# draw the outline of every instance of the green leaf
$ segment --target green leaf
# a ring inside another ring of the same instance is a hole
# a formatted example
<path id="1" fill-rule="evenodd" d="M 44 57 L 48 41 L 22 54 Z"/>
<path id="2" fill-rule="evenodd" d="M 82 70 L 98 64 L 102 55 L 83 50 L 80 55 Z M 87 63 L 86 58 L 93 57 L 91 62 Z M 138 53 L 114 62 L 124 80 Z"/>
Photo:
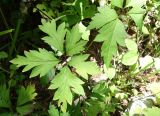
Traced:
<path id="1" fill-rule="evenodd" d="M 10 112 L 3 112 L 2 111 L 1 116 L 13 116 L 14 114 Z"/>
<path id="2" fill-rule="evenodd" d="M 10 90 L 5 86 L 7 85 L 0 85 L 0 107 L 5 108 L 10 108 L 11 107 L 10 94 L 9 96 Z"/>
<path id="3" fill-rule="evenodd" d="M 49 108 L 48 112 L 50 116 L 59 116 L 59 112 L 57 108 L 56 110 L 56 107 L 54 105 L 50 105 Z"/>
<path id="4" fill-rule="evenodd" d="M 141 7 L 146 4 L 146 0 L 127 0 L 126 4 L 127 2 L 126 7 L 131 7 L 129 6 L 136 7 Z"/>
<path id="5" fill-rule="evenodd" d="M 97 8 L 96 5 L 88 5 L 88 7 L 86 7 L 83 13 L 84 18 L 89 18 L 93 17 L 96 12 L 97 12 Z"/>
<path id="6" fill-rule="evenodd" d="M 0 36 L 10 33 L 15 29 L 10 29 L 8 30 L 2 31 L 0 32 Z"/>
<path id="7" fill-rule="evenodd" d="M 101 49 L 102 51 L 101 50 L 101 55 L 103 56 L 106 67 L 108 68 L 112 59 L 113 55 L 116 55 L 117 51 L 117 44 L 122 45 L 120 46 L 125 46 L 125 38 L 126 34 L 124 26 L 122 22 L 118 19 L 116 20 L 115 20 L 109 23 L 100 29 L 100 34 L 97 35 L 95 39 L 95 41 L 102 42 L 100 41 L 104 41 L 104 42 Z"/>
<path id="8" fill-rule="evenodd" d="M 127 53 L 123 55 L 122 60 L 122 62 L 123 64 L 128 66 L 131 65 L 135 64 L 137 62 L 139 54 L 138 56 L 137 52 L 133 51 L 131 51 L 127 52 Z"/>
<path id="9" fill-rule="evenodd" d="M 77 25 L 73 27 L 71 31 L 67 31 L 66 42 L 66 49 L 67 55 L 71 56 L 75 54 L 77 54 L 84 50 L 85 49 L 84 46 L 86 45 L 87 41 L 81 40 L 82 35 L 79 30 L 79 26 Z"/>
<path id="10" fill-rule="evenodd" d="M 20 106 L 16 107 L 17 112 L 21 115 L 26 115 L 31 113 L 34 109 L 32 104 L 26 104 L 28 105 Z"/>
<path id="11" fill-rule="evenodd" d="M 63 103 L 62 104 L 62 108 L 65 108 L 61 110 L 65 112 L 66 110 L 66 106 L 63 106 L 67 104 L 65 103 L 70 103 L 68 104 L 72 105 L 73 96 L 71 90 L 75 92 L 76 94 L 81 95 L 85 95 L 82 85 L 84 82 L 82 81 L 77 77 L 73 74 L 72 73 L 68 67 L 65 67 L 61 69 L 60 73 L 57 74 L 51 82 L 51 84 L 49 88 L 50 89 L 57 89 L 54 95 L 54 100 L 59 100 L 59 104 Z"/>
<path id="12" fill-rule="evenodd" d="M 143 17 L 145 13 L 145 9 L 143 9 L 140 7 L 135 7 L 133 8 L 128 12 L 129 16 L 133 19 L 136 24 L 137 27 L 141 30 L 142 30 L 143 21 Z"/>
<path id="13" fill-rule="evenodd" d="M 151 82 L 153 83 L 149 83 L 147 86 L 147 89 L 151 91 L 152 93 L 152 95 L 153 93 L 156 98 L 157 99 L 153 101 L 157 104 L 155 105 L 159 105 L 160 103 L 160 89 L 158 89 L 160 86 L 160 82 Z"/>
<path id="14" fill-rule="evenodd" d="M 142 31 L 144 35 L 149 35 L 150 34 L 148 28 L 146 26 L 142 26 Z"/>
<path id="15" fill-rule="evenodd" d="M 17 106 L 20 106 L 26 103 L 31 101 L 36 97 L 37 93 L 35 93 L 35 86 L 33 85 L 29 85 L 25 88 L 22 86 L 18 92 L 18 95 Z"/>
<path id="16" fill-rule="evenodd" d="M 125 42 L 127 47 L 129 51 L 133 51 L 137 52 L 138 50 L 137 45 L 134 40 L 128 39 L 126 39 Z"/>
<path id="17" fill-rule="evenodd" d="M 85 40 L 89 41 L 90 30 L 89 32 L 89 30 L 85 30 L 87 29 L 82 23 L 81 21 L 79 24 L 79 30 L 81 34 L 82 32 L 82 39 Z"/>
<path id="18" fill-rule="evenodd" d="M 111 0 L 111 4 L 120 8 L 124 7 L 123 6 L 123 4 L 124 0 Z"/>
<path id="19" fill-rule="evenodd" d="M 156 107 L 151 107 L 153 108 L 147 108 L 143 110 L 143 114 L 146 116 L 159 116 L 160 114 L 160 108 Z"/>
<path id="20" fill-rule="evenodd" d="M 41 49 L 40 47 L 39 51 L 31 50 L 29 52 L 25 51 L 25 57 L 23 56 L 16 56 L 18 57 L 10 61 L 12 62 L 10 63 L 17 64 L 17 67 L 25 66 L 25 69 L 24 67 L 23 72 L 27 71 L 31 69 L 32 69 L 32 71 L 30 77 L 34 77 L 40 74 L 40 78 L 41 77 L 45 75 L 53 68 L 54 68 L 55 65 L 58 64 L 59 61 L 58 60 L 54 55 L 53 53 L 48 51 L 44 49 Z"/>
<path id="21" fill-rule="evenodd" d="M 3 59 L 8 57 L 8 54 L 6 52 L 2 51 L 1 53 L 0 51 L 0 59 Z"/>
<path id="22" fill-rule="evenodd" d="M 114 78 L 116 74 L 116 69 L 114 68 L 106 68 L 106 66 L 104 66 L 104 71 L 106 75 L 110 80 Z"/>
<path id="23" fill-rule="evenodd" d="M 47 4 L 41 3 L 43 4 L 38 4 L 37 3 L 36 8 L 33 9 L 33 12 L 39 11 L 39 12 L 42 16 L 43 18 L 47 19 L 51 18 L 49 19 L 53 19 L 54 16 L 55 18 L 55 13 L 51 7 L 50 8 Z M 54 2 L 54 4 L 55 4 L 55 3 Z M 41 11 L 43 12 L 40 12 Z M 47 16 L 46 17 L 46 15 L 47 15 Z"/>
<path id="24" fill-rule="evenodd" d="M 96 64 L 96 63 L 88 61 L 84 61 L 90 56 L 86 54 L 87 55 L 82 55 L 74 56 L 72 57 L 70 63 L 69 61 L 69 65 L 74 67 L 75 68 L 77 73 L 85 79 L 87 80 L 88 78 L 88 74 L 93 75 L 95 75 L 100 73 L 100 71 L 97 65 Z"/>
<path id="25" fill-rule="evenodd" d="M 101 7 L 98 9 L 99 13 L 98 13 L 93 17 L 91 22 L 87 29 L 89 29 L 98 28 L 96 29 L 102 28 L 99 30 L 99 34 L 96 36 L 95 41 L 100 42 L 104 41 L 104 42 L 101 49 L 101 54 L 103 57 L 106 67 L 108 68 L 112 59 L 113 55 L 116 55 L 117 51 L 117 43 L 122 46 L 125 46 L 125 41 L 126 32 L 123 24 L 118 18 L 117 14 L 115 10 L 108 7 L 109 6 L 103 6 L 105 7 Z"/>
<path id="26" fill-rule="evenodd" d="M 69 112 L 62 112 L 64 113 L 60 113 L 60 116 L 71 116 Z"/>
<path id="27" fill-rule="evenodd" d="M 88 107 L 87 105 L 85 109 L 86 111 L 86 115 L 89 116 L 96 116 L 105 109 L 105 103 L 97 100 L 96 99 L 94 100 L 95 99 L 90 99 L 88 102 Z"/>
<path id="28" fill-rule="evenodd" d="M 105 7 L 99 7 L 98 9 L 99 13 L 95 14 L 96 15 L 92 18 L 92 22 L 91 20 L 89 27 L 88 25 L 88 29 L 90 29 L 97 28 L 97 29 L 114 20 L 118 18 L 118 16 L 115 10 L 111 9 L 107 6 L 103 6 Z"/>
<path id="29" fill-rule="evenodd" d="M 48 34 L 50 36 L 46 36 L 42 38 L 42 40 L 51 46 L 55 51 L 58 50 L 62 53 L 64 53 L 64 40 L 66 32 L 65 25 L 65 23 L 60 24 L 57 29 L 56 31 L 56 25 L 55 20 L 50 21 L 52 22 L 42 22 L 42 25 L 39 25 L 39 28 L 44 32 Z"/>

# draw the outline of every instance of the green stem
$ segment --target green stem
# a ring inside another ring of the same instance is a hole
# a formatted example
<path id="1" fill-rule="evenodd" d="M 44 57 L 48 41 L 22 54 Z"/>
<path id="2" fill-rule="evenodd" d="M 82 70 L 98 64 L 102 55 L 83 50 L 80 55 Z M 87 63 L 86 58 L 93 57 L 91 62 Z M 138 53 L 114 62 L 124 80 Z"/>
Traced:
<path id="1" fill-rule="evenodd" d="M 22 21 L 22 19 L 18 19 L 18 22 L 17 23 L 15 32 L 13 38 L 10 49 L 9 50 L 9 61 L 12 57 L 12 55 L 15 48 L 15 46 L 19 33 Z"/>
<path id="2" fill-rule="evenodd" d="M 0 66 L 0 70 L 2 70 L 2 71 L 7 73 L 10 74 L 10 72 L 5 69 L 1 67 Z"/>
<path id="3" fill-rule="evenodd" d="M 56 18 L 55 17 L 55 21 L 57 21 L 64 17 L 66 17 L 66 15 L 61 15 L 63 16 L 60 16 Z"/>
<path id="4" fill-rule="evenodd" d="M 133 74 L 132 75 L 132 76 L 136 76 L 143 71 L 144 71 L 149 67 L 152 65 L 153 65 L 154 62 L 153 62 L 149 64 L 143 68 L 138 71 L 137 73 Z"/>
<path id="5" fill-rule="evenodd" d="M 0 13 L 2 17 L 4 24 L 8 30 L 10 29 L 5 17 L 1 8 L 0 6 Z M 11 40 L 13 40 L 13 37 L 11 33 L 9 33 Z"/>

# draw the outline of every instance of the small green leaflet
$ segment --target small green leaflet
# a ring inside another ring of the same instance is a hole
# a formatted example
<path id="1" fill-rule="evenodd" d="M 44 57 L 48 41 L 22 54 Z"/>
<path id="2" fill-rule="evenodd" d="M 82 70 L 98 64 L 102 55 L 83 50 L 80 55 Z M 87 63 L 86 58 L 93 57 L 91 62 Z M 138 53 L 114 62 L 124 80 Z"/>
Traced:
<path id="1" fill-rule="evenodd" d="M 51 46 L 55 51 L 58 50 L 62 53 L 64 53 L 64 40 L 66 32 L 65 25 L 65 23 L 60 24 L 57 29 L 56 31 L 56 24 L 55 20 L 50 21 L 52 22 L 46 22 L 42 21 L 42 25 L 39 25 L 40 30 L 41 30 L 49 35 L 50 36 L 46 36 L 42 38 L 42 40 Z"/>
<path id="2" fill-rule="evenodd" d="M 135 41 L 131 39 L 126 39 L 125 42 L 128 49 L 128 50 L 137 52 L 138 50 L 138 49 L 137 45 Z"/>
<path id="3" fill-rule="evenodd" d="M 111 4 L 120 8 L 124 7 L 123 6 L 123 4 L 124 0 L 111 0 Z"/>
<path id="4" fill-rule="evenodd" d="M 37 94 L 36 92 L 35 94 L 35 86 L 33 85 L 29 85 L 25 88 L 22 86 L 18 92 L 18 95 L 17 106 L 20 106 L 28 102 L 33 100 Z"/>
<path id="5" fill-rule="evenodd" d="M 7 85 L 0 85 L 0 109 L 1 107 L 4 108 L 10 108 L 11 104 L 10 97 L 9 92 L 10 94 L 10 90 L 5 86 Z"/>
<path id="6" fill-rule="evenodd" d="M 82 36 L 81 32 L 79 30 L 79 26 L 77 25 L 73 27 L 71 31 L 67 31 L 66 42 L 66 49 L 67 55 L 71 56 L 79 53 L 85 49 L 84 46 L 86 45 L 87 41 L 81 40 Z"/>
<path id="7" fill-rule="evenodd" d="M 146 116 L 159 116 L 160 114 L 160 108 L 156 107 L 151 107 L 153 108 L 146 108 L 143 110 L 143 114 Z"/>
<path id="8" fill-rule="evenodd" d="M 0 59 L 3 59 L 8 57 L 8 54 L 6 52 L 2 51 L 1 53 L 0 51 Z"/>
<path id="9" fill-rule="evenodd" d="M 143 24 L 142 29 L 142 31 L 144 35 L 149 35 L 150 34 L 148 29 L 146 25 L 145 27 Z"/>
<path id="10" fill-rule="evenodd" d="M 57 108 L 56 110 L 56 107 L 54 105 L 50 105 L 49 108 L 48 112 L 50 116 L 59 116 L 59 112 Z"/>
<path id="11" fill-rule="evenodd" d="M 128 49 L 128 52 L 123 55 L 122 59 L 122 63 L 125 65 L 129 66 L 135 64 L 137 62 L 139 55 L 137 52 L 138 52 L 138 48 L 136 43 L 134 43 L 136 42 L 130 39 L 126 39 L 125 42 Z"/>
<path id="12" fill-rule="evenodd" d="M 87 104 L 85 108 L 86 110 L 86 115 L 89 116 L 96 116 L 100 113 L 104 111 L 105 107 L 105 103 L 99 100 L 95 99 L 89 99 L 87 102 Z"/>
<path id="13" fill-rule="evenodd" d="M 98 13 L 92 18 L 92 22 L 90 24 L 88 28 L 90 29 L 95 28 L 102 28 L 99 30 L 99 34 L 96 36 L 95 41 L 100 42 L 104 41 L 101 50 L 101 55 L 103 56 L 106 67 L 108 68 L 112 59 L 113 56 L 116 55 L 117 51 L 117 44 L 122 45 L 120 46 L 125 46 L 125 39 L 126 33 L 125 28 L 122 22 L 119 20 L 115 10 L 108 7 L 109 6 L 99 7 L 99 13 Z"/>
<path id="14" fill-rule="evenodd" d="M 110 80 L 114 78 L 116 74 L 116 69 L 114 68 L 106 68 L 105 64 L 103 67 L 105 68 L 103 68 L 106 75 Z"/>
<path id="15" fill-rule="evenodd" d="M 0 36 L 10 33 L 15 29 L 10 29 L 8 30 L 2 31 L 0 32 Z"/>
<path id="16" fill-rule="evenodd" d="M 107 6 L 103 6 L 105 7 L 99 7 L 98 9 L 99 13 L 95 14 L 96 15 L 92 18 L 92 22 L 91 20 L 89 27 L 88 25 L 88 29 L 93 29 L 94 28 L 98 29 L 105 25 L 106 24 L 118 18 L 118 16 L 115 10 L 111 9 Z"/>
<path id="17" fill-rule="evenodd" d="M 96 64 L 96 63 L 88 61 L 84 61 L 90 56 L 87 54 L 85 55 L 83 55 L 73 56 L 70 62 L 69 61 L 69 65 L 75 68 L 77 73 L 85 79 L 87 80 L 88 78 L 88 74 L 93 75 L 101 73 L 100 72 L 100 71 L 97 65 Z"/>
<path id="18" fill-rule="evenodd" d="M 143 7 L 141 6 L 145 5 L 147 0 L 127 0 L 126 3 L 126 7 L 132 7 L 130 6 L 135 7 Z"/>
<path id="19" fill-rule="evenodd" d="M 79 24 L 79 30 L 81 34 L 82 32 L 82 39 L 85 40 L 89 41 L 90 30 L 85 30 L 87 29 L 82 23 L 81 21 Z"/>
<path id="20" fill-rule="evenodd" d="M 39 12 L 42 15 L 42 17 L 44 17 L 45 19 L 53 19 L 53 17 L 55 17 L 55 13 L 52 8 L 49 7 L 48 6 L 47 4 L 43 4 L 43 3 L 42 4 L 38 4 L 36 5 L 36 8 L 33 9 L 33 12 L 37 12 L 37 11 L 43 11 L 43 12 Z M 46 14 L 46 15 L 43 14 Z M 38 10 L 38 9 L 40 9 Z M 46 16 L 47 15 L 47 16 Z"/>
<path id="21" fill-rule="evenodd" d="M 61 69 L 60 73 L 57 74 L 51 82 L 51 84 L 49 88 L 50 89 L 57 89 L 54 95 L 54 100 L 59 100 L 59 106 L 62 102 L 62 111 L 65 112 L 66 110 L 66 105 L 67 107 L 66 103 L 70 104 L 70 105 L 72 104 L 73 96 L 71 90 L 75 93 L 79 95 L 85 95 L 82 85 L 83 84 L 85 83 L 82 81 L 72 73 L 68 67 L 66 66 Z"/>
<path id="22" fill-rule="evenodd" d="M 27 104 L 23 106 L 20 106 L 16 107 L 17 112 L 21 115 L 23 116 L 28 114 L 32 112 L 34 108 L 33 104 Z"/>
<path id="23" fill-rule="evenodd" d="M 53 68 L 58 64 L 59 60 L 55 57 L 53 53 L 48 51 L 44 49 L 39 48 L 39 51 L 31 50 L 29 52 L 25 51 L 25 53 L 24 51 L 25 57 L 24 56 L 20 56 L 18 55 L 16 59 L 11 60 L 11 64 L 12 63 L 17 65 L 17 67 L 25 66 L 25 69 L 24 67 L 23 72 L 25 72 L 33 68 L 32 72 L 31 73 L 30 77 L 34 77 L 39 75 L 40 73 L 40 77 L 41 77 L 45 75 Z"/>
<path id="24" fill-rule="evenodd" d="M 142 30 L 143 21 L 143 17 L 145 13 L 145 9 L 143 9 L 140 7 L 133 7 L 128 13 L 131 18 L 133 19 L 136 24 L 137 27 L 141 30 Z"/>
<path id="25" fill-rule="evenodd" d="M 122 62 L 124 65 L 130 65 L 128 66 L 135 64 L 137 61 L 139 54 L 138 56 L 137 52 L 133 51 L 129 51 L 123 55 Z"/>
<path id="26" fill-rule="evenodd" d="M 63 112 L 63 113 L 58 111 L 58 109 L 55 109 L 57 108 L 53 105 L 50 105 L 49 107 L 49 111 L 48 109 L 49 116 L 72 116 L 69 114 L 69 110 L 68 112 Z"/>

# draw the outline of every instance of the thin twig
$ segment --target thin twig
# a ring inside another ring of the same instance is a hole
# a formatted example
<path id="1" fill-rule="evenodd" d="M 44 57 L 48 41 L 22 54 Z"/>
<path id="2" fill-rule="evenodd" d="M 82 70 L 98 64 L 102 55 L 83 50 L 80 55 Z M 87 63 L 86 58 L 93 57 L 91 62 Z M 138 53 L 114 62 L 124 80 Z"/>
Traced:
<path id="1" fill-rule="evenodd" d="M 0 66 L 0 70 L 1 70 L 9 74 L 11 73 L 5 69 L 1 67 Z"/>
<path id="2" fill-rule="evenodd" d="M 35 6 L 34 8 L 44 15 L 50 20 L 52 20 L 52 18 L 51 18 L 45 13 L 41 10 Z"/>
<path id="3" fill-rule="evenodd" d="M 16 28 L 13 39 L 11 43 L 11 46 L 9 50 L 9 57 L 7 58 L 11 59 L 13 52 L 14 51 L 16 42 L 19 35 L 20 28 L 22 23 L 22 19 L 18 19 L 18 21 L 16 27 Z"/>
<path id="4" fill-rule="evenodd" d="M 1 8 L 0 6 L 0 13 L 3 19 L 4 24 L 8 30 L 10 29 L 5 17 Z M 9 33 L 11 40 L 13 40 L 13 37 L 11 33 Z"/>

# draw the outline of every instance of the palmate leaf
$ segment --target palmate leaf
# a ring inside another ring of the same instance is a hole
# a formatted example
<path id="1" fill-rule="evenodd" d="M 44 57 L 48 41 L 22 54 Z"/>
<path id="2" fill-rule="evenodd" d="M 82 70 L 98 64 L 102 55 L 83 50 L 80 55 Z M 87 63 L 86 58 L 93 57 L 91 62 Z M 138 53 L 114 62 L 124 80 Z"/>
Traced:
<path id="1" fill-rule="evenodd" d="M 99 34 L 96 36 L 95 41 L 100 42 L 104 42 L 101 49 L 101 55 L 103 56 L 106 67 L 108 68 L 110 64 L 111 60 L 114 54 L 115 56 L 117 52 L 117 43 L 122 46 L 125 46 L 125 40 L 126 32 L 123 23 L 119 20 L 117 15 L 115 11 L 116 10 L 111 9 L 107 6 L 105 6 L 99 9 L 99 13 L 97 14 L 92 18 L 92 22 L 90 24 L 88 28 L 99 28 L 101 27 L 100 31 L 99 29 Z"/>
<path id="2" fill-rule="evenodd" d="M 125 38 L 126 34 L 124 26 L 122 22 L 118 19 L 117 19 L 113 21 L 104 26 L 99 30 L 99 34 L 96 36 L 95 41 L 99 42 L 104 41 L 104 42 L 101 49 L 102 50 L 101 53 L 102 57 L 103 55 L 104 61 L 105 63 L 107 68 L 109 67 L 111 60 L 114 54 L 115 56 L 117 52 L 117 43 L 122 46 L 125 46 Z"/>
<path id="3" fill-rule="evenodd" d="M 20 106 L 24 104 L 33 100 L 37 94 L 36 92 L 35 94 L 35 86 L 33 85 L 29 85 L 25 88 L 22 86 L 18 92 L 18 95 L 17 106 Z"/>
<path id="4" fill-rule="evenodd" d="M 88 61 L 84 61 L 90 56 L 87 54 L 85 55 L 83 55 L 73 56 L 70 62 L 69 61 L 69 65 L 74 67 L 75 68 L 77 73 L 85 79 L 88 79 L 88 74 L 93 75 L 101 73 L 100 72 L 100 71 L 97 65 L 96 64 L 96 63 Z"/>
<path id="5" fill-rule="evenodd" d="M 61 110 L 65 112 L 66 111 L 67 103 L 71 105 L 72 105 L 73 95 L 72 96 L 72 91 L 75 91 L 73 92 L 79 95 L 85 95 L 82 85 L 84 82 L 82 81 L 72 73 L 68 67 L 67 66 L 63 68 L 62 68 L 60 72 L 60 73 L 57 74 L 51 82 L 51 84 L 49 88 L 50 89 L 57 89 L 54 95 L 54 100 L 59 100 L 59 104 L 61 104 L 62 102 Z"/>
<path id="6" fill-rule="evenodd" d="M 88 42 L 81 39 L 82 38 L 82 34 L 79 29 L 79 26 L 77 25 L 73 27 L 71 31 L 68 30 L 67 32 L 66 41 L 66 51 L 67 55 L 71 56 L 75 54 L 79 53 L 85 49 L 84 47 L 86 44 Z"/>
<path id="7" fill-rule="evenodd" d="M 65 23 L 60 24 L 57 29 L 56 31 L 56 24 L 55 20 L 50 21 L 52 22 L 43 22 L 42 20 L 42 25 L 39 25 L 40 30 L 41 30 L 49 35 L 50 36 L 46 36 L 42 38 L 42 40 L 51 46 L 55 51 L 58 50 L 62 53 L 64 53 L 64 40 L 66 32 L 65 25 Z"/>
<path id="8" fill-rule="evenodd" d="M 41 49 L 40 47 L 39 51 L 31 50 L 29 52 L 25 51 L 25 56 L 16 56 L 18 57 L 12 60 L 11 59 L 11 63 L 16 64 L 18 68 L 19 67 L 24 66 L 26 67 L 23 70 L 23 72 L 27 71 L 33 68 L 32 72 L 31 73 L 30 77 L 34 77 L 40 74 L 40 78 L 41 77 L 45 75 L 53 68 L 54 68 L 55 65 L 58 64 L 59 60 L 55 57 L 53 53 L 48 51 L 44 49 Z"/>

